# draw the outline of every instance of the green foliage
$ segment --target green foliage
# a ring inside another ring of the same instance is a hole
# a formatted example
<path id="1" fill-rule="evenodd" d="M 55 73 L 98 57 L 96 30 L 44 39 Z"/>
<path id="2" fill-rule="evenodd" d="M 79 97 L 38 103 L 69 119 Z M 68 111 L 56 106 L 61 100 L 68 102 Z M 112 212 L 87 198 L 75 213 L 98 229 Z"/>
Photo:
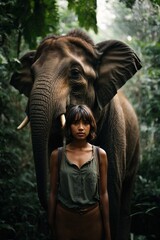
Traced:
<path id="1" fill-rule="evenodd" d="M 78 20 L 76 15 L 75 14 L 73 10 L 69 10 L 64 8 L 61 8 L 59 12 L 60 18 L 61 19 L 59 29 L 59 35 L 68 33 L 71 29 L 74 29 L 79 28 Z"/>
<path id="2" fill-rule="evenodd" d="M 7 0 L 8 1 L 2 0 L 0 6 L 0 19 L 3 27 L 0 31 L 1 45 L 3 45 L 4 41 L 8 40 L 8 36 L 14 32 L 14 37 L 16 38 L 17 46 L 17 57 L 24 46 L 23 43 L 28 44 L 29 48 L 33 49 L 37 46 L 37 42 L 43 38 L 47 35 L 52 33 L 56 34 L 60 32 L 61 34 L 61 29 L 59 29 L 60 21 L 60 10 L 56 0 L 25 0 L 27 1 L 19 0 L 13 0 L 15 1 Z M 85 1 L 72 1 L 68 0 L 68 8 L 74 11 L 78 18 L 79 26 L 89 30 L 90 28 L 97 32 L 96 9 L 97 8 L 95 0 Z M 5 31 L 2 30 L 5 29 Z"/>
<path id="3" fill-rule="evenodd" d="M 87 30 L 89 30 L 91 28 L 97 33 L 98 29 L 97 31 L 96 11 L 97 7 L 96 0 L 87 0 L 89 1 L 83 0 L 68 0 L 68 7 L 69 9 L 73 9 L 78 17 L 79 25 Z"/>
<path id="4" fill-rule="evenodd" d="M 128 8 L 132 8 L 132 7 L 135 3 L 136 0 L 120 0 L 120 2 L 124 2 Z"/>
<path id="5" fill-rule="evenodd" d="M 17 64 L 17 60 L 12 57 L 17 55 L 18 44 L 17 37 L 18 36 L 15 25 L 13 23 L 14 16 L 12 14 L 12 8 L 16 1 L 0 2 L 0 15 L 4 28 L 0 29 L 1 42 L 0 55 L 0 132 L 0 207 L 0 239 L 15 239 L 19 240 L 36 239 L 49 239 L 49 234 L 46 214 L 41 208 L 37 195 L 35 176 L 34 172 L 32 152 L 31 147 L 30 132 L 29 128 L 21 132 L 17 132 L 16 128 L 24 117 L 24 112 L 27 100 L 22 96 L 9 85 L 9 81 L 11 73 Z"/>
<path id="6" fill-rule="evenodd" d="M 120 2 L 124 2 L 126 5 L 126 7 L 131 8 L 133 7 L 137 0 L 120 0 Z M 156 4 L 159 5 L 160 5 L 160 0 L 150 0 L 150 2 L 156 5 Z M 143 0 L 138 0 L 139 3 L 142 4 Z"/>
<path id="7" fill-rule="evenodd" d="M 34 48 L 36 45 L 36 41 L 38 36 L 43 37 L 45 36 L 47 32 L 57 32 L 57 29 L 59 21 L 58 7 L 57 6 L 56 1 L 52 0 L 36 0 L 27 0 L 25 1 L 21 0 L 7 1 L 7 2 L 3 0 L 1 4 L 1 9 L 2 19 L 3 23 L 7 29 L 6 34 L 8 34 L 14 30 L 12 29 L 15 29 L 15 31 L 17 39 L 21 45 L 21 38 L 24 38 L 25 42 L 28 44 L 30 48 Z"/>
<path id="8" fill-rule="evenodd" d="M 15 91 L 9 86 L 10 73 L 12 64 L 2 63 L 0 66 L 1 77 L 0 92 L 0 126 L 1 124 L 0 133 L 0 197 L 0 233 L 1 239 L 12 239 L 16 238 L 17 240 L 38 239 L 45 239 L 49 238 L 49 232 L 47 228 L 46 215 L 41 208 L 37 195 L 36 184 L 32 156 L 31 144 L 29 132 L 29 128 L 20 133 L 17 132 L 16 127 L 23 118 L 23 113 L 27 102 Z M 46 229 L 41 227 L 46 225 Z M 19 114 L 16 113 L 18 108 Z"/>

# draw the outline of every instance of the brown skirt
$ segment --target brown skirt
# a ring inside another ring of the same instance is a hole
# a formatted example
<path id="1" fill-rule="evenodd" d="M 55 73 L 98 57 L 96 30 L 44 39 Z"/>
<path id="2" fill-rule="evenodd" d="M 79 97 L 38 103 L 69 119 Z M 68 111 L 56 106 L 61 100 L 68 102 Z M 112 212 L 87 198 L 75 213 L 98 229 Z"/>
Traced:
<path id="1" fill-rule="evenodd" d="M 60 204 L 58 202 L 56 209 L 56 230 L 55 228 L 56 236 L 56 240 L 90 240 L 88 239 L 97 240 L 101 240 L 102 238 L 103 229 L 102 224 L 102 220 L 99 205 L 95 206 L 95 207 L 85 211 L 79 212 L 68 209 L 64 207 Z"/>

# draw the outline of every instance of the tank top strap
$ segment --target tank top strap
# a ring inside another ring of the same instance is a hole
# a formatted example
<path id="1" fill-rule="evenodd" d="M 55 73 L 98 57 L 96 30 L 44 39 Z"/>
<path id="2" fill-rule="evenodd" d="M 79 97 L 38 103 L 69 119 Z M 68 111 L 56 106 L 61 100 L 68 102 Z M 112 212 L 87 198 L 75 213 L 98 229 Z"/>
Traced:
<path id="1" fill-rule="evenodd" d="M 58 160 L 57 158 L 58 162 L 58 183 L 59 185 L 60 177 L 60 170 L 62 161 L 64 157 L 64 148 L 63 147 L 59 147 L 58 150 Z"/>
<path id="2" fill-rule="evenodd" d="M 99 176 L 99 147 L 98 146 L 94 146 L 93 144 L 93 148 L 94 160 L 97 168 L 97 172 Z"/>
<path id="3" fill-rule="evenodd" d="M 59 147 L 58 150 L 58 165 L 59 167 L 62 159 L 62 157 L 63 147 Z"/>

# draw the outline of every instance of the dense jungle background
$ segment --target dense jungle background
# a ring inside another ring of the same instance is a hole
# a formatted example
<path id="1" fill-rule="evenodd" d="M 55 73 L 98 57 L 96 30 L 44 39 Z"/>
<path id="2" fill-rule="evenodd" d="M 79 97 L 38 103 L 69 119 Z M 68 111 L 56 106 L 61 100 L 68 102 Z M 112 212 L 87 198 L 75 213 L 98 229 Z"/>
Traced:
<path id="1" fill-rule="evenodd" d="M 10 78 L 13 71 L 18 67 L 19 63 L 18 58 L 29 49 L 35 49 L 39 42 L 48 34 L 64 34 L 69 30 L 75 28 L 81 28 L 87 31 L 94 40 L 96 42 L 109 39 L 118 39 L 125 42 L 134 48 L 143 63 L 143 69 L 121 89 L 125 92 L 136 109 L 139 121 L 141 136 L 141 162 L 136 181 L 135 189 L 132 202 L 132 216 L 131 239 L 138 240 L 149 240 L 160 239 L 160 149 L 159 145 L 160 141 L 160 0 L 110 0 L 106 1 L 86 0 L 71 0 L 65 1 L 59 0 L 0 0 L 0 240 L 7 240 L 11 239 L 22 240 L 45 240 L 50 239 L 50 235 L 46 219 L 46 215 L 39 203 L 37 195 L 29 126 L 21 131 L 17 131 L 16 128 L 23 119 L 25 115 L 25 110 L 27 99 L 12 87 L 10 85 Z"/>

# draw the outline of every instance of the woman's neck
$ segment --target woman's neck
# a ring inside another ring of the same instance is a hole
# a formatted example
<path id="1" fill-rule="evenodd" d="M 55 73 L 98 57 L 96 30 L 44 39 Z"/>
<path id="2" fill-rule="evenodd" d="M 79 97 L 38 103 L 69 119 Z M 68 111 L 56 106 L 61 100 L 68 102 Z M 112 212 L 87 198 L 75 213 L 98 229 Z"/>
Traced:
<path id="1" fill-rule="evenodd" d="M 77 148 L 78 149 L 79 148 L 80 149 L 89 147 L 90 145 L 86 140 L 80 141 L 74 140 L 67 145 L 71 148 Z"/>

